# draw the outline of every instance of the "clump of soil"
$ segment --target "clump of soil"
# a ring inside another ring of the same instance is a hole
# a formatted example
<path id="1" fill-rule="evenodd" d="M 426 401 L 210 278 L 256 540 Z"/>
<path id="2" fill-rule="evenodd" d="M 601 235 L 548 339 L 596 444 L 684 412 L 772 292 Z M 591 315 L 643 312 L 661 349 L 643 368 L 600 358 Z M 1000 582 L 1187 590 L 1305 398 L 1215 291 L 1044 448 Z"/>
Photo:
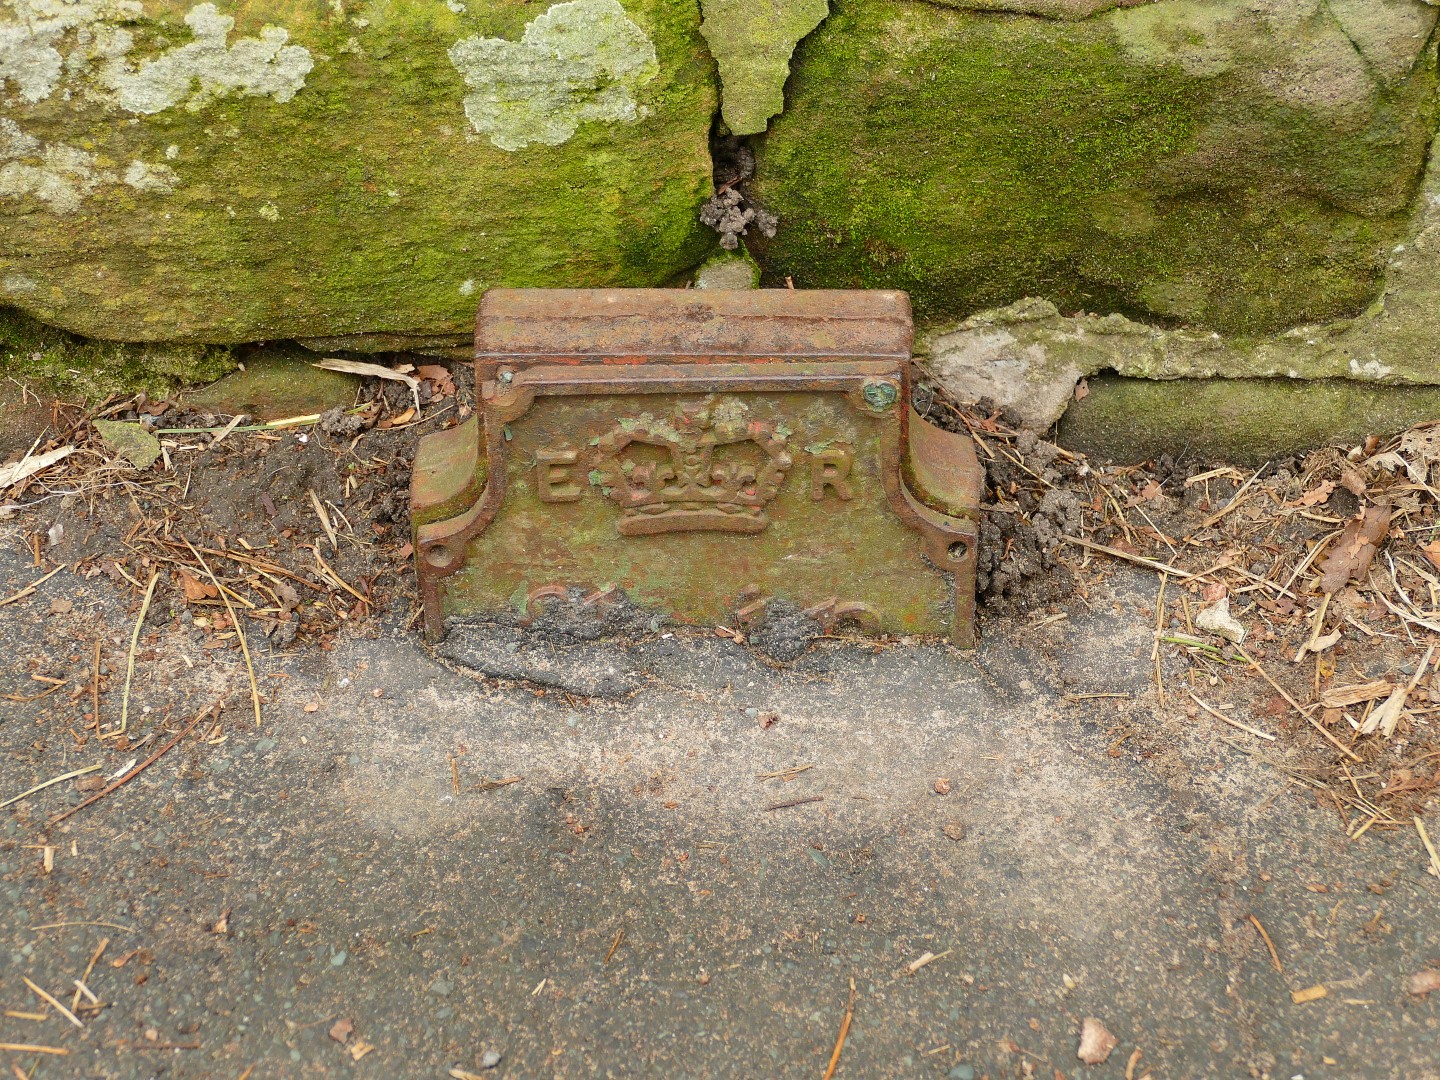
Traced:
<path id="1" fill-rule="evenodd" d="M 740 237 L 746 235 L 752 225 L 766 237 L 773 237 L 777 231 L 778 219 L 767 211 L 750 203 L 738 189 L 730 188 L 711 197 L 702 207 L 700 213 L 700 221 L 720 234 L 720 246 L 726 250 L 736 250 L 740 245 Z"/>
<path id="2" fill-rule="evenodd" d="M 788 663 L 798 659 L 813 642 L 823 634 L 823 627 L 815 620 L 806 615 L 797 605 L 782 599 L 773 599 L 765 605 L 763 612 L 748 630 L 747 639 L 751 645 L 778 662 Z"/>
<path id="3" fill-rule="evenodd" d="M 1091 471 L 1085 461 L 1029 431 L 1017 430 L 1004 422 L 1003 412 L 984 401 L 969 409 L 948 400 L 938 389 L 922 381 L 916 396 L 917 411 L 932 424 L 974 438 L 985 476 L 977 562 L 977 597 L 982 604 L 996 612 L 1025 612 L 1065 599 L 1073 589 L 1072 577 L 1059 557 L 1066 535 L 1077 535 L 1082 525 L 1082 511 L 1088 501 L 1084 481 Z"/>

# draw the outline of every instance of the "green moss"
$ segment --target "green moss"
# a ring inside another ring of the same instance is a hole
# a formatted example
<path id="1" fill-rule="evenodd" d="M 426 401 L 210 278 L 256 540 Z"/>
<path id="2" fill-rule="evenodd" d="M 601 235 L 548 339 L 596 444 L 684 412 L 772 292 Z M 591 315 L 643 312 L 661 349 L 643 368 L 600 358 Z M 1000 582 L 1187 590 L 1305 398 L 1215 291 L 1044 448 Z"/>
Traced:
<path id="1" fill-rule="evenodd" d="M 1155 381 L 1105 376 L 1090 380 L 1088 396 L 1070 406 L 1059 426 L 1059 439 L 1066 446 L 1103 459 L 1129 462 L 1172 453 L 1249 464 L 1326 445 L 1354 446 L 1370 434 L 1383 437 L 1440 415 L 1440 388 L 1379 386 L 1340 379 L 1319 380 L 1259 379 Z"/>
<path id="2" fill-rule="evenodd" d="M 235 358 L 229 348 L 197 345 L 140 344 L 87 340 L 39 323 L 14 309 L 0 308 L 0 377 L 13 378 L 41 392 L 48 392 L 69 400 L 97 401 L 113 393 L 147 392 L 153 398 L 166 396 L 179 388 L 215 380 L 235 368 Z"/>
<path id="3" fill-rule="evenodd" d="M 1357 313 L 1375 296 L 1385 253 L 1404 230 L 1436 112 L 1433 48 L 1412 75 L 1386 88 L 1361 87 L 1341 107 L 1310 107 L 1257 85 L 1285 63 L 1285 42 L 1232 4 L 1211 4 L 1224 31 L 1194 45 L 1201 58 L 1158 50 L 1142 54 L 1121 21 L 1146 7 L 1069 24 L 1008 15 L 977 15 L 904 0 L 835 0 L 829 20 L 796 51 L 785 112 L 772 123 L 760 161 L 756 197 L 781 217 L 781 231 L 760 253 L 769 276 L 806 286 L 906 288 L 922 320 L 934 322 L 1029 295 L 1047 295 L 1064 309 L 1116 310 L 1153 319 L 1252 333 Z"/>
<path id="4" fill-rule="evenodd" d="M 390 0 L 348 6 L 342 19 L 329 6 L 268 0 L 236 10 L 236 35 L 255 35 L 267 21 L 281 24 L 318 58 L 302 89 L 286 104 L 263 97 L 226 97 L 195 112 L 179 107 L 140 118 L 52 98 L 13 113 L 23 129 L 41 140 L 91 148 L 104 168 L 121 169 L 132 159 L 166 163 L 181 178 L 172 195 L 142 194 L 118 183 L 99 187 L 73 215 L 54 215 L 30 200 L 0 200 L 0 275 L 23 274 L 26 286 L 9 299 L 45 321 L 93 336 L 143 340 L 225 342 L 377 332 L 464 333 L 480 293 L 489 286 L 634 286 L 658 284 L 698 262 L 714 242 L 696 216 L 711 187 L 707 137 L 715 102 L 713 68 L 698 37 L 699 14 L 694 0 L 628 0 L 625 10 L 655 44 L 660 73 L 634 92 L 642 116 L 633 123 L 583 123 L 564 144 L 503 151 L 472 131 L 462 108 L 467 86 L 446 52 L 458 39 L 475 35 L 515 40 L 545 7 L 518 0 L 469 0 L 469 14 L 455 15 L 443 3 Z M 137 24 L 135 57 L 158 53 L 158 39 L 186 40 L 178 19 L 189 5 L 171 1 L 160 16 Z"/>

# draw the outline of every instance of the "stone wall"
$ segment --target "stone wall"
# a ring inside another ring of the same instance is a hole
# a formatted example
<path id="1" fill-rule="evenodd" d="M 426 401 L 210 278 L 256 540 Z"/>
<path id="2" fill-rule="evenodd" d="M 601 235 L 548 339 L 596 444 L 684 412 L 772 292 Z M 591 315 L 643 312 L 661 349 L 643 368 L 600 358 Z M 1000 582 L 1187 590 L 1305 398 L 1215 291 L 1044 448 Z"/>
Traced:
<path id="1" fill-rule="evenodd" d="M 1426 167 L 1439 110 L 1435 5 L 1417 0 L 700 0 L 306 0 L 218 0 L 0 0 L 0 301 L 50 326 L 94 338 L 191 346 L 295 338 L 328 348 L 441 348 L 463 340 L 478 294 L 492 285 L 661 285 L 682 283 L 714 250 L 718 236 L 699 222 L 712 188 L 712 145 L 723 145 L 738 203 L 708 216 L 760 209 L 780 219 L 772 237 L 751 226 L 743 237 L 769 285 L 906 288 L 913 295 L 927 361 L 958 392 L 1020 405 L 1036 424 L 1055 420 L 1080 377 L 1108 370 L 1150 378 L 1258 376 L 1440 385 L 1440 169 Z"/>

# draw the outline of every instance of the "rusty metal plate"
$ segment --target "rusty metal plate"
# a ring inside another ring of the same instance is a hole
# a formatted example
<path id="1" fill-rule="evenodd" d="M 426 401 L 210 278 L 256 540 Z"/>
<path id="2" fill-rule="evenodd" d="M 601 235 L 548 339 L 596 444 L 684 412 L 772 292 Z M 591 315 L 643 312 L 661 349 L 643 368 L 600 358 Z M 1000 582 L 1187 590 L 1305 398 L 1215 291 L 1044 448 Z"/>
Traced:
<path id="1" fill-rule="evenodd" d="M 411 492 L 417 568 L 429 635 L 440 635 L 447 616 L 507 612 L 521 621 L 578 586 L 597 604 L 619 595 L 684 622 L 707 624 L 761 620 L 767 605 L 783 598 L 825 626 L 851 625 L 872 632 L 948 635 L 961 646 L 973 644 L 973 611 L 980 472 L 970 440 L 924 423 L 908 406 L 912 330 L 907 296 L 896 291 L 491 290 L 481 302 L 476 331 L 477 413 L 462 425 L 421 440 Z"/>

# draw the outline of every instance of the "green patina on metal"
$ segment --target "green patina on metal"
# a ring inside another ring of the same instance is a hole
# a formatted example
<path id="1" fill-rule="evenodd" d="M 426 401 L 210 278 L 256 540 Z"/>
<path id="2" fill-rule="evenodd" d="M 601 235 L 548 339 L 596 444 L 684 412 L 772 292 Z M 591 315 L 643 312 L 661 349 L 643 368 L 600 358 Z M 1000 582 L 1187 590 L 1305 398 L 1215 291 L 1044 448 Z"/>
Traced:
<path id="1" fill-rule="evenodd" d="M 905 404 L 912 331 L 907 299 L 900 293 L 686 292 L 671 290 L 496 290 L 483 301 L 476 336 L 481 413 L 467 424 L 421 441 L 411 492 L 417 566 L 430 633 L 440 634 L 447 616 L 517 611 L 525 618 L 576 586 L 601 599 L 617 587 L 639 605 L 694 624 L 759 618 L 772 600 L 788 600 L 825 626 L 851 622 L 869 631 L 948 635 L 961 644 L 971 643 L 980 474 L 968 439 L 926 425 Z"/>

